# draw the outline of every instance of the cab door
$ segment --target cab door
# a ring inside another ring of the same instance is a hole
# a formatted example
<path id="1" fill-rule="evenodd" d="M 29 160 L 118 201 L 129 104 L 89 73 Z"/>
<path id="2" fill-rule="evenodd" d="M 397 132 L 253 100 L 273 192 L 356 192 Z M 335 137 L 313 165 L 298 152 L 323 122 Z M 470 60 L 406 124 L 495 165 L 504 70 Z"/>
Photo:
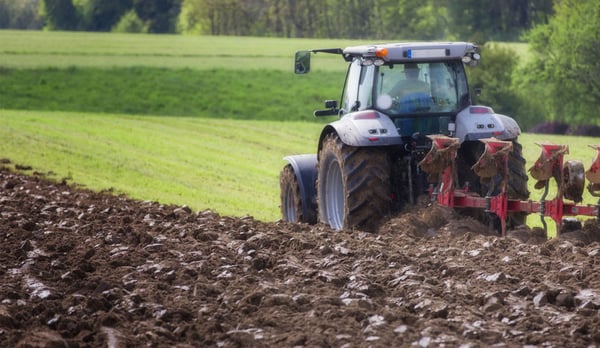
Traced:
<path id="1" fill-rule="evenodd" d="M 360 59 L 355 59 L 349 66 L 344 87 L 340 111 L 340 117 L 344 115 L 355 111 L 364 110 L 372 107 L 373 87 L 373 81 L 375 68 L 373 65 L 363 66 Z"/>

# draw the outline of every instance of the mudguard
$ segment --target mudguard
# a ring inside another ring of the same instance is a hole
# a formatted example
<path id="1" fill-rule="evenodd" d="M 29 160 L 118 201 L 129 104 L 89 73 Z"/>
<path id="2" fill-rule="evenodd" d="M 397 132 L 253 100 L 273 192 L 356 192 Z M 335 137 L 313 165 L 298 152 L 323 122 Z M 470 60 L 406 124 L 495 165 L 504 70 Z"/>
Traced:
<path id="1" fill-rule="evenodd" d="M 494 137 L 501 140 L 508 140 L 517 138 L 521 133 L 521 129 L 515 120 L 510 117 L 500 114 L 496 114 L 490 107 L 484 106 L 470 106 L 461 111 L 456 118 L 456 136 L 462 142 Z"/>
<path id="2" fill-rule="evenodd" d="M 284 160 L 288 161 L 292 167 L 296 176 L 302 201 L 302 205 L 303 215 L 307 218 L 313 216 L 316 222 L 317 205 L 316 200 L 317 160 L 317 154 L 304 154 L 302 155 L 297 155 L 284 157 Z"/>
<path id="3" fill-rule="evenodd" d="M 343 143 L 347 145 L 359 147 L 374 146 L 385 146 L 401 144 L 401 138 L 393 121 L 385 114 L 372 110 L 364 110 L 347 114 L 338 120 L 327 125 L 321 133 L 319 144 L 321 144 L 325 136 L 333 131 L 337 133 Z"/>

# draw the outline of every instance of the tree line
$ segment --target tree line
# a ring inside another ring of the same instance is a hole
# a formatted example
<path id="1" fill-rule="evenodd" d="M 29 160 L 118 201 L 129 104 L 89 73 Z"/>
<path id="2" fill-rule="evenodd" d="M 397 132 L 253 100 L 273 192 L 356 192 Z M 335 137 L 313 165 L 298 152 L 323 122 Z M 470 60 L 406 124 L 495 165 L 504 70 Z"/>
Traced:
<path id="1" fill-rule="evenodd" d="M 456 0 L 450 1 L 428 0 L 0 0 L 0 28 L 99 31 L 119 31 L 216 35 L 267 36 L 313 38 L 376 39 L 413 39 L 424 40 L 443 39 L 511 41 L 519 40 L 522 32 L 538 24 L 546 23 L 553 12 L 551 0 Z"/>
<path id="2" fill-rule="evenodd" d="M 428 0 L 241 0 L 183 0 L 179 22 L 179 29 L 183 32 L 217 35 L 262 35 L 286 37 L 376 39 L 417 39 L 422 40 L 445 39 L 459 39 L 466 40 L 476 37 L 487 40 L 504 41 L 518 41 L 522 31 L 532 28 L 535 24 L 546 23 L 552 12 L 552 0 L 456 0 L 450 1 Z"/>
<path id="3" fill-rule="evenodd" d="M 177 20 L 179 16 L 182 0 L 0 0 L 0 29 L 33 29 L 87 31 L 97 31 L 104 32 L 111 31 L 157 33 L 177 33 Z"/>

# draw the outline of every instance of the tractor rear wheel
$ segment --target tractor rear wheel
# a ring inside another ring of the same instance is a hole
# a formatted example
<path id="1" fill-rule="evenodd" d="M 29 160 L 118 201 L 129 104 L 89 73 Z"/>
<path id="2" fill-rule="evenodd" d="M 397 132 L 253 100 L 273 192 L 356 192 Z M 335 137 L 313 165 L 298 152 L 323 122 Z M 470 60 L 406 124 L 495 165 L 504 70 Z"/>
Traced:
<path id="1" fill-rule="evenodd" d="M 478 141 L 462 143 L 457 156 L 457 167 L 458 171 L 459 185 L 464 186 L 468 181 L 470 191 L 475 192 L 484 197 L 488 192 L 490 184 L 482 183 L 479 177 L 475 174 L 471 168 L 479 158 L 484 150 L 484 144 Z M 513 150 L 509 153 L 508 162 L 508 175 L 507 190 L 509 199 L 516 199 L 525 200 L 529 198 L 529 193 L 527 185 L 528 176 L 526 172 L 526 162 L 522 154 L 522 145 L 513 138 Z M 513 228 L 526 223 L 527 213 L 508 213 L 507 228 Z M 466 213 L 473 216 L 484 223 L 492 223 L 496 229 L 500 228 L 499 220 L 494 216 L 491 221 L 487 215 L 479 210 L 472 210 L 468 209 Z M 492 195 L 498 194 L 501 188 L 500 185 L 503 177 L 499 174 L 492 179 L 495 185 Z"/>
<path id="2" fill-rule="evenodd" d="M 317 188 L 319 220 L 337 230 L 356 228 L 367 230 L 375 230 L 381 222 L 383 218 L 389 214 L 391 205 L 390 192 L 390 163 L 387 152 L 383 148 L 369 147 L 356 147 L 345 145 L 336 134 L 332 133 L 325 137 L 319 154 Z"/>

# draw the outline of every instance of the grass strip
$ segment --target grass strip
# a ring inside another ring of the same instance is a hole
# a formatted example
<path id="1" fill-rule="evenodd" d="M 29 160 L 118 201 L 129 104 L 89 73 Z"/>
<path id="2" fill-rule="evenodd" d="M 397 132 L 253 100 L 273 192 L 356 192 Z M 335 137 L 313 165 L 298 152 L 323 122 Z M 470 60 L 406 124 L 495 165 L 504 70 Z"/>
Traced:
<path id="1" fill-rule="evenodd" d="M 312 111 L 322 106 L 325 98 L 337 99 L 341 92 L 344 76 L 334 72 L 297 76 L 290 72 L 271 70 L 234 70 L 218 69 L 204 70 L 149 68 L 141 67 L 106 69 L 73 67 L 65 69 L 48 68 L 42 69 L 0 69 L 0 108 L 9 109 L 132 114 L 142 115 L 197 116 L 216 118 L 304 121 L 313 121 Z"/>

